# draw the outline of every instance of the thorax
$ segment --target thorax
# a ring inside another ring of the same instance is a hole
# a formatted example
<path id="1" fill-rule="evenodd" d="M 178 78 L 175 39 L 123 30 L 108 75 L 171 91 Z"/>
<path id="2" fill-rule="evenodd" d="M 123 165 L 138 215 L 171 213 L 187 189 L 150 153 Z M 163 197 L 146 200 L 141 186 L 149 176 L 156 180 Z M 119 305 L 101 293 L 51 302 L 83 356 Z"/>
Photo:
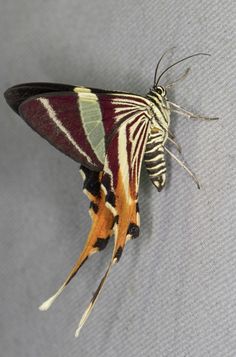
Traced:
<path id="1" fill-rule="evenodd" d="M 168 102 L 165 97 L 163 97 L 153 90 L 151 90 L 147 95 L 148 100 L 149 98 L 150 105 L 150 109 L 152 113 L 152 116 L 150 130 L 150 135 L 149 137 L 150 139 L 158 136 L 158 142 L 161 138 L 162 140 L 162 145 L 164 145 L 167 139 L 168 135 L 168 131 L 170 123 L 170 110 Z"/>

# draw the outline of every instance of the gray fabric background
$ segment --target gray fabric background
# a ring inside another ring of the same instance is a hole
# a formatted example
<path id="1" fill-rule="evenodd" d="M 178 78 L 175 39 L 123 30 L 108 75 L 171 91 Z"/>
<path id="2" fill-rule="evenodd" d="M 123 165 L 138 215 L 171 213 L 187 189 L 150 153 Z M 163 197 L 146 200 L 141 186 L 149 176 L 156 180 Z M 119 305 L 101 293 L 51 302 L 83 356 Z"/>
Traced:
<path id="1" fill-rule="evenodd" d="M 0 107 L 1 134 L 0 141 L 0 280 L 0 340 L 1 356 L 8 357 L 130 356 L 193 357 L 209 356 L 222 357 L 236 356 L 236 309 L 235 144 L 235 120 L 236 6 L 234 1 L 106 0 L 35 1 L 21 0 L 1 0 L 0 17 L 0 84 L 1 88 Z M 168 73 L 167 80 L 173 79 L 191 64 L 192 70 L 188 78 L 176 86 L 172 96 L 176 103 L 197 112 L 221 117 L 219 122 L 199 122 L 173 116 L 172 127 L 183 149 L 184 156 L 202 183 L 202 190 L 198 190 L 185 172 L 172 161 L 168 160 L 169 170 L 168 186 L 160 195 L 150 183 L 147 175 L 143 171 L 140 190 L 141 223 L 141 237 L 129 243 L 119 264 L 115 266 L 98 302 L 79 339 L 74 338 L 75 328 L 104 271 L 112 250 L 112 243 L 104 253 L 93 256 L 47 314 L 38 311 L 37 306 L 57 289 L 81 251 L 90 225 L 90 219 L 87 212 L 88 202 L 82 193 L 82 181 L 78 171 L 78 165 L 46 143 L 10 110 L 2 98 L 3 91 L 11 85 L 29 81 L 45 81 L 70 83 L 110 89 L 124 90 L 144 94 L 151 88 L 156 61 L 166 49 L 176 45 L 176 51 L 166 59 L 163 68 L 176 59 L 200 51 L 211 52 L 212 58 L 197 58 L 176 68 Z"/>

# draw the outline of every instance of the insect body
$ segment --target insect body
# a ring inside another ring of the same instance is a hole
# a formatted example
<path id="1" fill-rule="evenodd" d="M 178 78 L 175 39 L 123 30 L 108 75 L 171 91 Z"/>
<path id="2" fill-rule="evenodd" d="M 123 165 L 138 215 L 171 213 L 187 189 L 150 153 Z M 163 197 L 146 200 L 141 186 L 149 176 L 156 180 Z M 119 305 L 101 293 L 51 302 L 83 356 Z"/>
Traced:
<path id="1" fill-rule="evenodd" d="M 79 324 L 76 334 L 77 336 L 88 317 L 94 305 L 113 264 L 119 261 L 126 243 L 129 239 L 138 237 L 140 222 L 138 204 L 138 191 L 141 166 L 143 158 L 150 178 L 159 191 L 164 187 L 166 180 L 166 172 L 165 153 L 170 154 L 187 170 L 192 177 L 196 179 L 187 166 L 173 155 L 166 146 L 168 140 L 177 146 L 169 130 L 170 120 L 170 113 L 174 111 L 186 116 L 207 119 L 216 119 L 198 116 L 185 110 L 168 100 L 165 88 L 159 85 L 156 76 L 160 60 L 156 70 L 153 89 L 145 97 L 130 93 L 109 91 L 69 85 L 49 83 L 28 83 L 14 86 L 5 92 L 5 97 L 9 105 L 37 132 L 55 147 L 82 165 L 80 169 L 84 182 L 83 190 L 90 201 L 90 212 L 92 224 L 85 246 L 79 258 L 64 282 L 56 293 L 40 306 L 40 310 L 47 310 L 68 284 L 89 256 L 105 248 L 110 237 L 114 234 L 114 249 L 109 265 Z"/>
<path id="2" fill-rule="evenodd" d="M 147 141 L 144 158 L 145 164 L 150 178 L 153 183 L 159 191 L 163 188 L 166 180 L 166 166 L 164 152 L 164 146 L 168 138 L 168 133 L 170 122 L 170 108 L 168 104 L 166 96 L 166 92 L 163 87 L 159 86 L 155 90 L 151 90 L 148 94 L 147 97 L 150 101 L 151 106 L 153 115 L 152 115 L 150 131 Z"/>

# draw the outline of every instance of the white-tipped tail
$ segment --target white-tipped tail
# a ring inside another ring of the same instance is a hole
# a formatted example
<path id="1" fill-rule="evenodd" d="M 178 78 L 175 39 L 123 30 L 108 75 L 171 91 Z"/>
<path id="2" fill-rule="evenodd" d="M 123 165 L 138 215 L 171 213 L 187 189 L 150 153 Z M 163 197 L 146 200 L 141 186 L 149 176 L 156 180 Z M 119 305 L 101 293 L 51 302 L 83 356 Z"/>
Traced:
<path id="1" fill-rule="evenodd" d="M 90 302 L 81 319 L 75 332 L 75 337 L 77 338 L 79 335 L 82 328 L 89 316 L 96 302 L 98 297 L 111 269 L 112 265 L 116 262 L 116 257 L 115 260 L 112 256 L 112 260 L 110 262 L 106 272 L 101 280 L 99 285 Z M 113 254 L 114 256 L 114 253 Z"/>
<path id="2" fill-rule="evenodd" d="M 40 311 L 47 311 L 51 306 L 58 296 L 61 294 L 65 287 L 65 285 L 63 284 L 56 293 L 40 305 L 39 308 Z"/>
<path id="3" fill-rule="evenodd" d="M 89 316 L 93 306 L 93 302 L 90 302 L 90 303 L 83 315 L 79 323 L 78 327 L 75 332 L 75 336 L 76 338 L 79 337 L 80 332 L 87 319 Z"/>

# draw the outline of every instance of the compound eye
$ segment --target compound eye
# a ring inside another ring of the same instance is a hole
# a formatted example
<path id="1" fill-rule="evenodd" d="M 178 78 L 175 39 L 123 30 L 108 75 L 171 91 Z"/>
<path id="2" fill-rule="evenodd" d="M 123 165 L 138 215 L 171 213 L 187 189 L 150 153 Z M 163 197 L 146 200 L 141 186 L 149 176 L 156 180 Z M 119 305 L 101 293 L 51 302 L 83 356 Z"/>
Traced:
<path id="1" fill-rule="evenodd" d="M 158 86 L 156 89 L 156 92 L 160 95 L 164 97 L 166 95 L 166 91 L 165 90 L 162 86 Z"/>

